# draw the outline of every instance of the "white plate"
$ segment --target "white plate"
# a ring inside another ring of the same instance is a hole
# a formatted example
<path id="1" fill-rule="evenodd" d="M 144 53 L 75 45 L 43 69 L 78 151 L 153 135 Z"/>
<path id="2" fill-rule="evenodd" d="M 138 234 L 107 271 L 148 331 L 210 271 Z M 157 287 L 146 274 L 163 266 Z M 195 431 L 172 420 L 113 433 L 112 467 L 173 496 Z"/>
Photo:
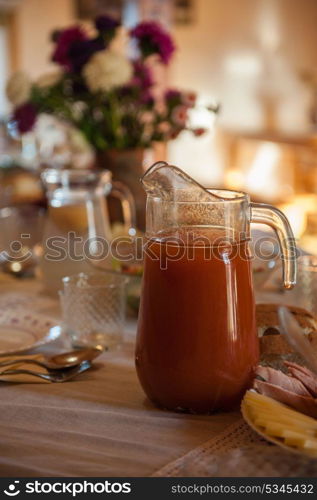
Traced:
<path id="1" fill-rule="evenodd" d="M 61 333 L 61 329 L 55 322 L 40 314 L 21 309 L 15 310 L 6 310 L 0 310 L 0 355 L 19 353 L 48 343 L 58 338 Z"/>

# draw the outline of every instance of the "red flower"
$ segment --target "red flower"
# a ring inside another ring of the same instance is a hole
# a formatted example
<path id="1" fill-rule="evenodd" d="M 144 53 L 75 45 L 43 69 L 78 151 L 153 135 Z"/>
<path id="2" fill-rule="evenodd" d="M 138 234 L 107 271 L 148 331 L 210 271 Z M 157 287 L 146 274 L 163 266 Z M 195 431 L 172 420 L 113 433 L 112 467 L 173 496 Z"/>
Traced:
<path id="1" fill-rule="evenodd" d="M 145 58 L 153 54 L 159 54 L 163 63 L 167 64 L 171 58 L 175 48 L 175 46 L 171 37 L 160 24 L 153 21 L 144 21 L 137 25 L 131 32 L 131 36 L 136 39 L 142 56 Z"/>
<path id="2" fill-rule="evenodd" d="M 169 135 L 169 138 L 173 140 L 174 139 L 176 139 L 179 135 L 181 131 L 181 129 L 175 129 L 177 130 L 173 130 Z"/>
<path id="3" fill-rule="evenodd" d="M 196 137 L 198 137 L 202 135 L 206 132 L 206 129 L 201 127 L 199 128 L 193 129 L 193 132 Z"/>
<path id="4" fill-rule="evenodd" d="M 87 37 L 83 30 L 78 26 L 74 26 L 60 32 L 57 37 L 57 45 L 53 54 L 52 55 L 52 61 L 59 64 L 68 70 L 72 70 L 72 61 L 70 55 L 70 51 L 74 42 L 82 41 L 87 40 Z"/>
<path id="5" fill-rule="evenodd" d="M 32 103 L 26 103 L 16 108 L 13 115 L 13 119 L 17 124 L 18 131 L 22 134 L 31 131 L 35 123 L 37 115 L 36 109 Z"/>

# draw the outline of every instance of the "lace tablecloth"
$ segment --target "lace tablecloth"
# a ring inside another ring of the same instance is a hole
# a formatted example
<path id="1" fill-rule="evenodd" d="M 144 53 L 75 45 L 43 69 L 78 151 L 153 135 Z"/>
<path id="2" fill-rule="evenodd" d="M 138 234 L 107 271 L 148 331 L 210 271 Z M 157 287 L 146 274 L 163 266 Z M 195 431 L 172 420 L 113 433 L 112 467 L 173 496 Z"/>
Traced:
<path id="1" fill-rule="evenodd" d="M 317 460 L 307 458 L 287 451 L 269 443 L 258 436 L 243 420 L 239 419 L 238 421 L 227 427 L 224 431 L 183 456 L 165 466 L 152 476 L 163 477 L 169 476 L 176 477 L 316 477 L 317 471 Z"/>

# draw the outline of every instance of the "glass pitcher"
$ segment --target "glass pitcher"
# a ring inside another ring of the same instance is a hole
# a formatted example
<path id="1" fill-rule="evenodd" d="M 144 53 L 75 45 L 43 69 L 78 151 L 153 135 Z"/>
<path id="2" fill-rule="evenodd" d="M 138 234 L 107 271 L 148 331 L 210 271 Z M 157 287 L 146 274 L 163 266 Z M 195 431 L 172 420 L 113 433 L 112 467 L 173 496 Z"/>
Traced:
<path id="1" fill-rule="evenodd" d="M 111 240 L 111 231 L 106 198 L 110 193 L 120 199 L 125 225 L 129 234 L 135 234 L 135 211 L 133 199 L 128 189 L 121 183 L 112 181 L 110 171 L 103 171 L 47 169 L 42 173 L 42 178 L 47 190 L 48 206 L 47 220 L 44 232 L 40 265 L 42 279 L 47 291 L 55 293 L 61 288 L 63 277 L 72 275 L 82 272 L 89 272 L 99 267 L 107 269 L 111 267 L 111 258 L 109 244 Z"/>
<path id="2" fill-rule="evenodd" d="M 143 175 L 142 182 L 147 193 L 145 258 L 136 348 L 136 369 L 142 386 L 149 399 L 157 405 L 168 409 L 201 413 L 208 413 L 218 409 L 230 409 L 239 402 L 244 392 L 250 385 L 259 356 L 251 266 L 248 244 L 251 222 L 267 224 L 275 229 L 281 246 L 284 269 L 284 288 L 292 288 L 296 279 L 296 249 L 291 228 L 286 218 L 279 210 L 268 205 L 251 203 L 248 195 L 242 192 L 205 189 L 177 168 L 162 163 L 153 166 Z"/>

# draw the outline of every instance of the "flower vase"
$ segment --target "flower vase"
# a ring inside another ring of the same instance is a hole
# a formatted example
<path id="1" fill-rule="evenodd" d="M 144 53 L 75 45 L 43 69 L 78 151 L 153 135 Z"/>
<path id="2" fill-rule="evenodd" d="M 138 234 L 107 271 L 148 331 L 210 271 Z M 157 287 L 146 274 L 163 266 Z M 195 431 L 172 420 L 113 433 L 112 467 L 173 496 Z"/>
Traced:
<path id="1" fill-rule="evenodd" d="M 132 194 L 134 199 L 136 210 L 136 225 L 139 230 L 144 231 L 145 227 L 145 222 L 146 196 L 140 180 L 144 172 L 143 164 L 144 152 L 142 148 L 127 150 L 107 150 L 97 153 L 96 158 L 96 166 L 101 169 L 109 169 L 112 173 L 112 180 L 120 182 L 127 186 Z M 120 205 L 116 199 L 110 197 L 109 202 L 109 210 L 112 223 L 122 221 L 122 213 Z"/>

